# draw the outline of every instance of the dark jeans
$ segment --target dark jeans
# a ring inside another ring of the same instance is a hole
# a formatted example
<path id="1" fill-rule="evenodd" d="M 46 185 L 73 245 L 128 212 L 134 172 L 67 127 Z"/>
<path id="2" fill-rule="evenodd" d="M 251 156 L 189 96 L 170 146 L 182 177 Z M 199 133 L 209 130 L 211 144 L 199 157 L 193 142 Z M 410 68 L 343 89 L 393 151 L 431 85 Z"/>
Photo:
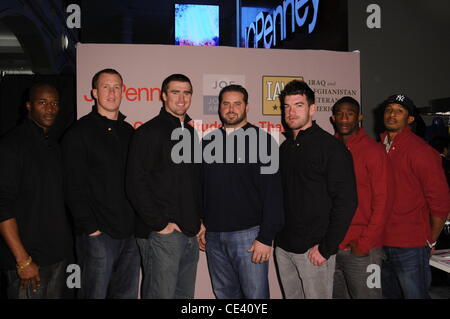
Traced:
<path id="1" fill-rule="evenodd" d="M 143 268 L 143 276 L 142 299 L 190 299 L 194 298 L 197 265 L 199 258 L 199 249 L 197 240 L 195 236 L 189 237 L 182 233 L 174 230 L 171 234 L 160 234 L 156 232 L 151 232 L 148 239 L 137 239 L 142 258 Z"/>
<path id="2" fill-rule="evenodd" d="M 79 255 L 79 261 L 81 268 L 81 287 L 78 297 L 84 299 L 103 299 L 107 298 L 122 299 L 130 299 L 138 297 L 140 262 L 140 258 L 138 249 L 135 238 L 121 239 L 114 239 L 103 232 L 101 235 L 95 236 L 81 235 L 77 237 L 77 251 Z"/>
<path id="3" fill-rule="evenodd" d="M 206 232 L 206 251 L 208 266 L 214 292 L 218 299 L 269 299 L 268 271 L 268 262 L 257 264 L 252 262 L 252 253 L 248 252 L 259 233 L 259 226 L 245 230 L 230 232 Z"/>
<path id="4" fill-rule="evenodd" d="M 384 250 L 386 257 L 383 263 L 381 275 L 382 281 L 382 289 L 383 297 L 387 299 L 430 299 L 429 292 L 431 282 L 431 273 L 429 264 L 430 254 L 430 250 L 428 246 L 418 247 L 390 247 L 384 246 Z"/>
<path id="5" fill-rule="evenodd" d="M 350 250 L 339 250 L 336 256 L 336 267 L 334 275 L 333 298 L 340 299 L 382 299 L 381 284 L 377 285 L 369 285 L 367 281 L 374 275 L 378 276 L 377 283 L 380 283 L 381 279 L 379 275 L 380 271 L 373 274 L 370 266 L 378 266 L 377 269 L 380 270 L 383 258 L 383 250 L 379 248 L 373 248 L 370 251 L 368 256 L 363 256 L 361 257 L 353 255 Z"/>
<path id="6" fill-rule="evenodd" d="M 35 293 L 32 291 L 31 284 L 26 289 L 22 289 L 19 282 L 21 282 L 16 270 L 7 271 L 5 272 L 7 284 L 7 294 L 9 299 L 56 299 L 67 298 L 66 273 L 67 261 L 63 260 L 55 264 L 47 266 L 39 266 L 40 286 Z"/>

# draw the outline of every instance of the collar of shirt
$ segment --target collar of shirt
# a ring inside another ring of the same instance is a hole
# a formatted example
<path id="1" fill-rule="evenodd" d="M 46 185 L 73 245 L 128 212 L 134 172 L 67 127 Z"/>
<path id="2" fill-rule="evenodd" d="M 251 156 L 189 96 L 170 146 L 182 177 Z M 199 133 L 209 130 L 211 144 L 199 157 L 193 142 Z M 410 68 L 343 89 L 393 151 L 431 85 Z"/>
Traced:
<path id="1" fill-rule="evenodd" d="M 301 138 L 305 137 L 315 132 L 319 127 L 316 123 L 316 121 L 312 121 L 312 123 L 311 127 L 310 127 L 305 130 L 300 130 L 295 139 L 295 141 L 293 137 L 294 137 L 293 132 L 292 130 L 289 130 L 283 133 L 288 140 L 292 143 L 296 142 Z"/>
<path id="2" fill-rule="evenodd" d="M 104 116 L 99 113 L 96 105 L 95 104 L 92 108 L 92 112 L 91 112 L 94 117 L 94 118 L 98 119 L 102 121 L 106 124 L 109 125 L 113 125 L 117 123 L 122 122 L 125 120 L 126 116 L 120 112 L 119 111 L 118 119 L 116 120 L 112 120 Z"/>
<path id="3" fill-rule="evenodd" d="M 160 111 L 160 116 L 166 119 L 173 125 L 176 127 L 186 127 L 186 124 L 190 125 L 189 124 L 192 120 L 186 112 L 183 124 L 181 122 L 179 118 L 173 115 L 166 111 L 165 107 L 163 106 Z"/>
<path id="4" fill-rule="evenodd" d="M 411 135 L 414 134 L 411 128 L 408 124 L 402 131 L 395 135 L 394 139 L 389 143 L 388 140 L 388 135 L 387 131 L 383 132 L 380 136 L 382 141 L 385 146 L 386 144 L 386 152 L 390 152 L 389 151 L 394 143 L 396 148 L 397 147 L 402 144 L 407 140 L 408 140 Z"/>

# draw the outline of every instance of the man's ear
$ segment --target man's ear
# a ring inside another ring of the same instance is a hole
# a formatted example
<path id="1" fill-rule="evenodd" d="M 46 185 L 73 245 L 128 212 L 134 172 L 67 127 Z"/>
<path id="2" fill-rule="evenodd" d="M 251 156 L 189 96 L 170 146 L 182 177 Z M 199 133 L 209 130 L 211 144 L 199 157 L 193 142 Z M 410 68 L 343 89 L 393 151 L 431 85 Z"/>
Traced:
<path id="1" fill-rule="evenodd" d="M 28 102 L 26 102 L 26 107 L 29 113 L 31 109 L 31 104 L 28 100 Z"/>
<path id="2" fill-rule="evenodd" d="M 309 112 L 310 116 L 314 115 L 316 113 L 317 109 L 317 108 L 316 104 L 312 104 L 308 107 L 310 107 Z"/>
<path id="3" fill-rule="evenodd" d="M 165 92 L 163 92 L 161 96 L 162 99 L 165 103 L 167 100 L 167 96 Z"/>
<path id="4" fill-rule="evenodd" d="M 98 97 L 98 90 L 96 89 L 92 89 L 92 94 L 93 96 L 97 101 Z"/>
<path id="5" fill-rule="evenodd" d="M 358 116 L 358 122 L 361 122 L 363 120 L 363 116 L 364 115 L 360 114 Z"/>
<path id="6" fill-rule="evenodd" d="M 414 122 L 415 118 L 414 116 L 408 116 L 408 124 L 412 124 Z"/>
<path id="7" fill-rule="evenodd" d="M 330 117 L 333 124 L 334 122 L 335 124 L 335 116 L 334 115 L 330 115 L 332 116 Z"/>

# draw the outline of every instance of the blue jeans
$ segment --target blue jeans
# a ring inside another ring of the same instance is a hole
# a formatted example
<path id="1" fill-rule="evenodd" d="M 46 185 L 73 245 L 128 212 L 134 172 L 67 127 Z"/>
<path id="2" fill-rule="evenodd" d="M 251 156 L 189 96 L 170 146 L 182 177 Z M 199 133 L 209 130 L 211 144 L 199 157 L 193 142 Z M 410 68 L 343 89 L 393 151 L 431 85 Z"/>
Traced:
<path id="1" fill-rule="evenodd" d="M 252 262 L 252 253 L 246 251 L 251 247 L 259 232 L 259 226 L 245 230 L 230 232 L 206 232 L 206 252 L 209 271 L 215 296 L 219 299 L 269 299 L 268 271 L 268 262 L 257 264 Z"/>
<path id="2" fill-rule="evenodd" d="M 95 236 L 81 235 L 77 237 L 77 248 L 81 270 L 81 288 L 79 294 L 79 298 L 94 299 L 103 299 L 107 298 L 120 299 L 136 299 L 138 296 L 140 264 L 140 258 L 138 249 L 135 238 L 121 239 L 114 239 L 105 233 Z"/>
<path id="3" fill-rule="evenodd" d="M 418 247 L 390 247 L 384 246 L 384 250 L 386 257 L 382 265 L 381 277 L 383 297 L 387 299 L 430 299 L 429 292 L 431 282 L 431 273 L 429 264 L 430 254 L 430 250 L 428 246 Z"/>
<path id="4" fill-rule="evenodd" d="M 64 260 L 52 265 L 39 267 L 40 285 L 36 292 L 32 292 L 31 285 L 26 289 L 22 289 L 20 285 L 21 281 L 16 270 L 5 271 L 7 283 L 7 294 L 9 299 L 52 299 L 69 298 L 67 291 L 66 280 L 67 276 L 66 272 L 66 268 L 68 264 L 66 260 Z"/>
<path id="5" fill-rule="evenodd" d="M 190 299 L 194 298 L 197 265 L 199 258 L 199 249 L 197 240 L 195 236 L 189 237 L 182 233 L 174 230 L 171 234 L 160 234 L 156 232 L 151 232 L 148 239 L 137 239 L 142 258 L 143 268 L 143 286 L 141 295 L 143 299 Z"/>

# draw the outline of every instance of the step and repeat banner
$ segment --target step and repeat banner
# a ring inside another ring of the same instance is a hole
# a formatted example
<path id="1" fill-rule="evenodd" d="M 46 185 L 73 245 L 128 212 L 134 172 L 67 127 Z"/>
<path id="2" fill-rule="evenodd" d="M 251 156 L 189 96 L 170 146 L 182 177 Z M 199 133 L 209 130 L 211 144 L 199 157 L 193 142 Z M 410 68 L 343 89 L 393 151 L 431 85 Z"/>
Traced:
<path id="1" fill-rule="evenodd" d="M 96 72 L 105 68 L 112 68 L 121 73 L 124 82 L 121 112 L 127 116 L 126 120 L 136 128 L 158 114 L 162 105 L 160 98 L 161 83 L 169 74 L 182 73 L 189 77 L 193 85 L 192 103 L 188 113 L 194 121 L 194 126 L 201 134 L 221 126 L 218 116 L 218 96 L 220 89 L 229 84 L 240 84 L 249 91 L 249 106 L 248 121 L 272 133 L 274 137 L 282 139 L 281 111 L 278 96 L 285 84 L 294 79 L 304 80 L 315 92 L 318 111 L 315 115 L 315 119 L 319 125 L 330 133 L 334 133 L 330 120 L 331 108 L 335 101 L 343 96 L 348 95 L 360 101 L 360 52 L 340 52 L 317 50 L 299 50 L 253 49 L 226 47 L 197 47 L 162 45 L 94 44 L 77 44 L 77 113 L 78 119 L 90 112 L 94 101 L 91 95 L 91 81 Z M 202 253 L 199 261 L 196 291 L 196 298 L 214 298 L 207 269 L 205 253 Z M 270 271 L 271 298 L 282 298 L 275 272 L 273 261 L 271 260 Z"/>

